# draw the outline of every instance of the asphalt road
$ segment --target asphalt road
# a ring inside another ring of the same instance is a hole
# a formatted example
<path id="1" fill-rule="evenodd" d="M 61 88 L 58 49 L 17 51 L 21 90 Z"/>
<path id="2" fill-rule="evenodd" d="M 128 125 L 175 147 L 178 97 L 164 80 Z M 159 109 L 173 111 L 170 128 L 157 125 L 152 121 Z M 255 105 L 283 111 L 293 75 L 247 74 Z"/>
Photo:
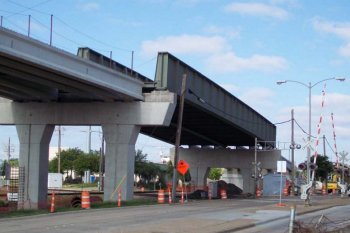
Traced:
<path id="1" fill-rule="evenodd" d="M 266 231 L 265 227 L 277 228 L 279 233 L 286 229 L 286 222 L 281 222 L 276 225 L 271 224 L 283 219 L 289 219 L 290 213 L 290 205 L 297 204 L 301 215 L 302 211 L 317 211 L 317 206 L 324 208 L 328 208 L 336 204 L 343 205 L 350 199 L 332 199 L 332 197 L 326 197 L 318 201 L 313 207 L 303 208 L 300 199 L 296 198 L 285 199 L 286 207 L 275 207 L 279 199 L 264 198 L 256 200 L 254 199 L 241 199 L 192 201 L 184 204 L 175 204 L 171 205 L 165 204 L 160 205 L 103 209 L 94 209 L 27 217 L 12 219 L 0 219 L 0 232 L 14 232 L 39 233 L 48 232 L 52 233 L 61 232 L 73 233 L 80 232 L 88 233 L 121 232 L 126 233 L 135 232 L 145 233 L 150 232 L 156 233 L 169 232 L 232 232 L 236 231 L 243 232 L 273 232 L 271 231 Z M 340 211 L 349 214 L 349 207 L 347 206 Z M 325 205 L 326 202 L 330 204 Z"/>
<path id="2" fill-rule="evenodd" d="M 346 228 L 349 230 L 342 232 L 349 232 L 350 228 L 348 228 L 350 225 L 350 205 L 343 206 L 339 206 L 321 210 L 295 217 L 294 229 L 299 230 L 298 232 L 302 229 L 312 229 L 318 232 L 324 232 L 337 230 Z M 261 224 L 257 224 L 254 228 L 251 228 L 240 231 L 242 233 L 267 233 L 265 232 L 274 233 L 288 233 L 289 228 L 290 218 L 284 218 L 273 221 L 269 221 Z"/>

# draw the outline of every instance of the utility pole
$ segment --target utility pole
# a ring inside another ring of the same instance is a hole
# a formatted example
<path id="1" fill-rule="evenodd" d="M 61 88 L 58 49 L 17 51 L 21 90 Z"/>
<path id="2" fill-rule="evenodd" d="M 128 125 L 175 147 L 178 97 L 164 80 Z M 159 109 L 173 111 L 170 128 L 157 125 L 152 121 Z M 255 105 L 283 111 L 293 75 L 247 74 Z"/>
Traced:
<path id="1" fill-rule="evenodd" d="M 61 157 L 60 159 L 61 155 L 61 127 L 59 124 L 58 129 L 58 155 L 57 153 L 58 159 L 58 173 L 60 173 L 61 165 Z"/>
<path id="2" fill-rule="evenodd" d="M 175 203 L 176 199 L 176 194 L 177 176 L 177 165 L 179 158 L 179 150 L 181 138 L 182 122 L 183 114 L 184 102 L 186 90 L 186 85 L 187 75 L 183 74 L 181 86 L 180 99 L 177 127 L 176 135 L 175 150 L 174 160 L 173 171 L 172 190 L 172 199 Z"/>
<path id="3" fill-rule="evenodd" d="M 10 178 L 10 165 L 11 153 L 14 152 L 14 149 L 12 145 L 11 144 L 11 140 L 9 136 L 7 148 L 5 146 L 4 152 L 7 153 L 7 163 L 5 165 L 5 179 L 9 180 Z"/>
<path id="4" fill-rule="evenodd" d="M 294 109 L 292 109 L 291 112 L 291 155 L 292 169 L 291 186 L 291 196 L 294 196 L 295 188 L 295 172 L 294 151 L 295 147 L 294 136 Z"/>
<path id="5" fill-rule="evenodd" d="M 326 145 L 325 141 L 326 141 L 325 135 L 323 135 L 323 155 L 326 156 Z M 326 171 L 326 177 L 325 186 L 328 187 L 328 171 Z"/>
<path id="6" fill-rule="evenodd" d="M 257 196 L 256 194 L 258 186 L 258 179 L 257 162 L 257 139 L 255 136 L 254 147 L 254 195 L 255 199 Z"/>
<path id="7" fill-rule="evenodd" d="M 88 153 L 92 152 L 91 151 L 91 131 L 92 133 L 91 129 L 91 125 L 89 125 L 88 134 Z"/>
<path id="8" fill-rule="evenodd" d="M 104 189 L 103 171 L 103 165 L 104 149 L 104 135 L 102 132 L 102 141 L 100 154 L 99 165 L 99 183 L 100 181 L 99 187 L 99 191 L 103 191 Z"/>
<path id="9" fill-rule="evenodd" d="M 340 183 L 345 184 L 344 177 L 344 171 L 345 165 L 345 161 L 347 161 L 346 157 L 348 154 L 348 152 L 343 151 L 339 153 L 341 157 L 342 161 L 342 182 Z"/>

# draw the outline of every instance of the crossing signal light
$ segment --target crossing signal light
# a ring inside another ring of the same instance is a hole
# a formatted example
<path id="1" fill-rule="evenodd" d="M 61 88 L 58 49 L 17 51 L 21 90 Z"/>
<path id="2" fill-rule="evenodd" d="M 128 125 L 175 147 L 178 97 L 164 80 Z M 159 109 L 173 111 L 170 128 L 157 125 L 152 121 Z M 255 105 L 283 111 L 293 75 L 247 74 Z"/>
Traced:
<path id="1" fill-rule="evenodd" d="M 311 171 L 312 170 L 316 170 L 318 166 L 314 163 L 310 163 L 309 167 Z"/>
<path id="2" fill-rule="evenodd" d="M 305 163 L 301 163 L 298 165 L 298 169 L 302 170 L 306 170 L 307 166 Z"/>

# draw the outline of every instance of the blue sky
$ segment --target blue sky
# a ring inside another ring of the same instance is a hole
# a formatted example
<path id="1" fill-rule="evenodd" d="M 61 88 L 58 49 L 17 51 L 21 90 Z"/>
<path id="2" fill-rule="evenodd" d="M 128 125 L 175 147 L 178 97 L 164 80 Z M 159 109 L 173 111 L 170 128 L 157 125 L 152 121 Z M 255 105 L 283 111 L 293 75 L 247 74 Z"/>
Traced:
<path id="1" fill-rule="evenodd" d="M 130 67 L 132 50 L 134 53 L 134 69 L 150 78 L 154 78 L 157 51 L 168 51 L 205 75 L 251 106 L 273 123 L 281 122 L 291 119 L 290 112 L 294 108 L 296 120 L 301 127 L 295 126 L 295 141 L 303 146 L 307 136 L 301 129 L 308 131 L 308 88 L 296 83 L 287 83 L 280 86 L 275 83 L 279 80 L 293 80 L 307 84 L 334 77 L 346 77 L 346 82 L 328 81 L 325 91 L 325 106 L 322 111 L 323 121 L 321 128 L 321 137 L 324 133 L 327 139 L 327 154 L 334 160 L 334 142 L 330 115 L 333 111 L 338 152 L 350 150 L 350 18 L 349 14 L 350 2 L 346 0 L 330 1 L 308 1 L 286 0 L 254 1 L 194 0 L 108 0 L 92 1 L 72 0 L 0 0 L 0 11 L 3 26 L 28 35 L 28 15 L 31 15 L 31 24 L 30 37 L 49 43 L 50 14 L 53 14 L 53 45 L 75 54 L 79 46 L 90 47 L 109 57 L 111 50 L 113 59 Z M 62 144 L 67 147 L 79 147 L 86 150 L 87 144 L 87 127 L 65 127 Z M 158 161 L 160 150 L 167 154 L 169 146 L 140 135 L 137 146 L 148 154 L 150 160 Z M 317 136 L 317 126 L 321 113 L 321 104 L 323 84 L 319 84 L 312 88 L 312 135 Z M 9 136 L 16 147 L 18 141 L 14 127 L 0 126 L 0 146 L 6 145 Z M 277 142 L 290 142 L 290 123 L 277 125 Z M 306 149 L 301 149 L 296 154 L 296 161 L 303 161 L 306 156 Z M 93 133 L 93 149 L 99 148 L 100 142 L 98 133 Z M 56 132 L 52 139 L 52 147 L 57 145 Z M 288 157 L 289 151 L 285 150 L 283 154 Z M 318 151 L 324 150 L 320 145 Z M 100 129 L 94 126 L 95 132 Z"/>

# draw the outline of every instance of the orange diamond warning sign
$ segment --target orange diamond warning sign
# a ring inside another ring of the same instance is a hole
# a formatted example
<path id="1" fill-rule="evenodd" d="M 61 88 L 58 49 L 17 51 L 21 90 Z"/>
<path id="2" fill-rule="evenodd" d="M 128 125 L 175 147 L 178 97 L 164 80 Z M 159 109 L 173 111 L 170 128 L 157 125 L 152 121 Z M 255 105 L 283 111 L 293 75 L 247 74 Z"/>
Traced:
<path id="1" fill-rule="evenodd" d="M 187 172 L 189 168 L 189 164 L 185 161 L 184 160 L 180 160 L 178 163 L 177 168 L 178 172 L 183 175 Z"/>

